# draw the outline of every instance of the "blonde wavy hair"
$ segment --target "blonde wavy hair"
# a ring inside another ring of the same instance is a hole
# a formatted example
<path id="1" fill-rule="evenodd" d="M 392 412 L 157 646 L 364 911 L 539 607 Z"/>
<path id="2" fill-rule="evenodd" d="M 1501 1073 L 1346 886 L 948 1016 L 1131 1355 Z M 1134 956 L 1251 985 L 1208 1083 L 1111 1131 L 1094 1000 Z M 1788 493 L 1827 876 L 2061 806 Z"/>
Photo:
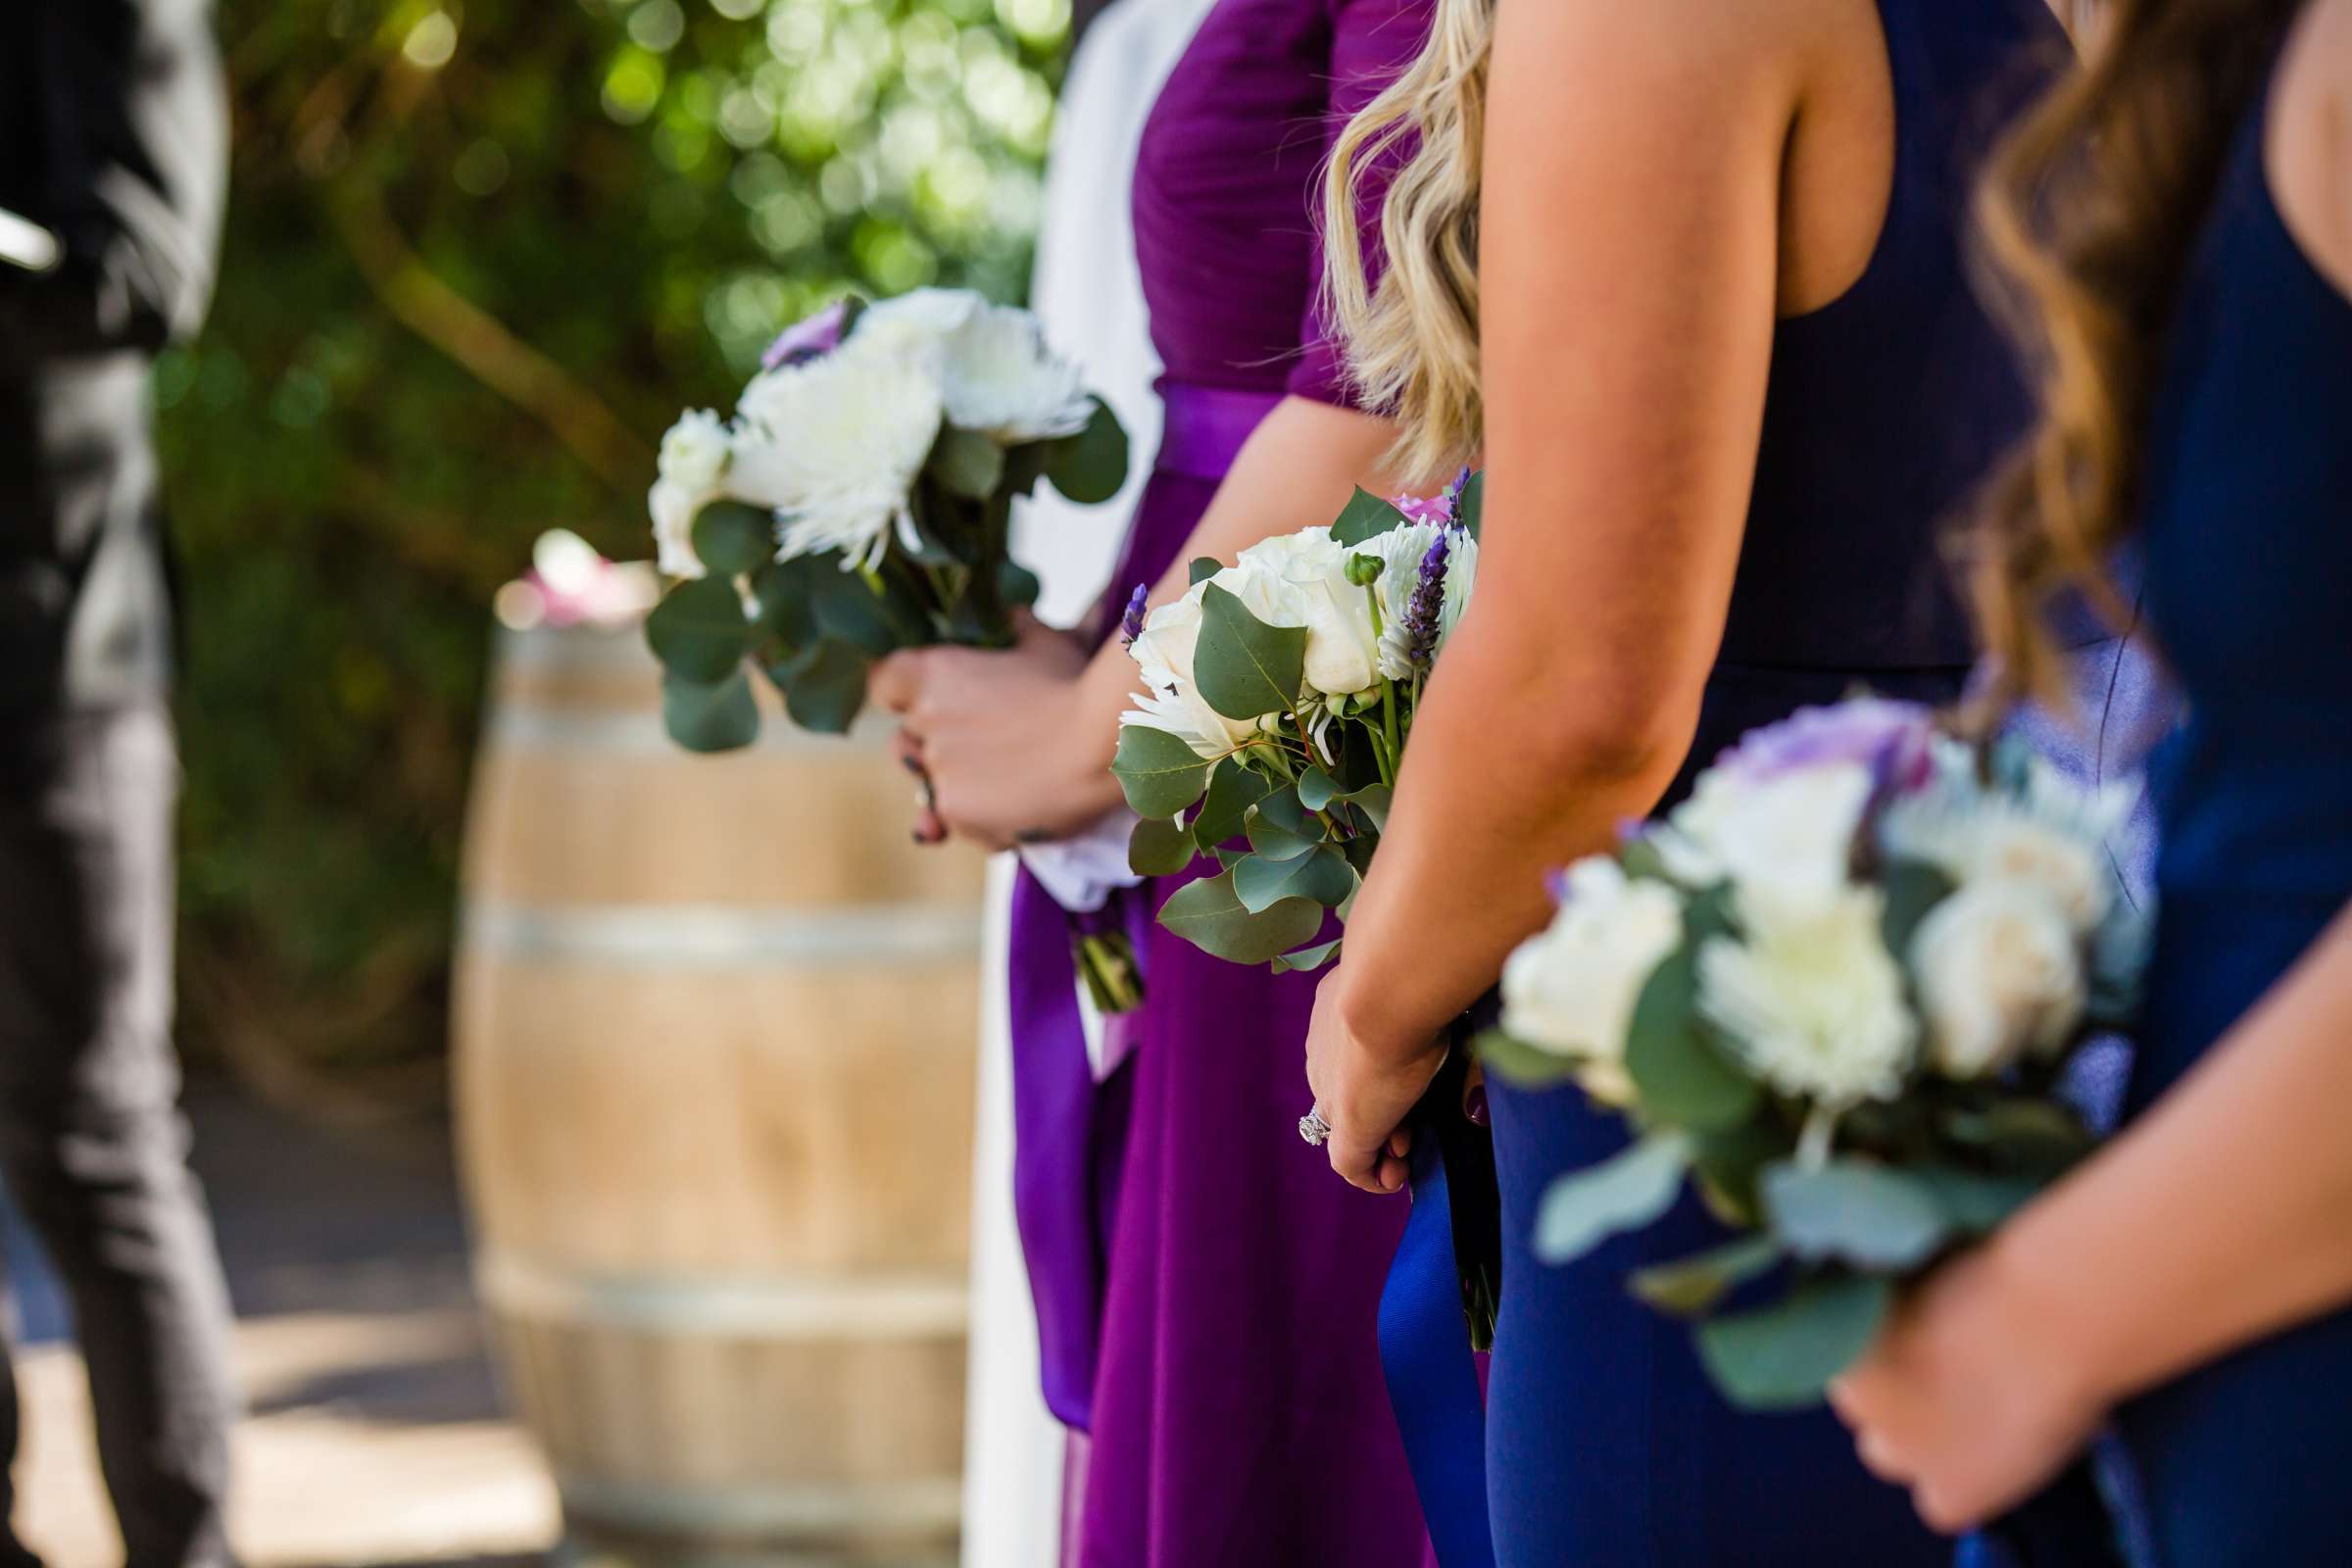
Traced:
<path id="1" fill-rule="evenodd" d="M 1402 472 L 1425 476 L 1448 472 L 1475 458 L 1483 443 L 1479 342 L 1478 222 L 1487 80 L 1496 0 L 1439 0 L 1428 42 L 1416 62 L 1346 125 L 1329 158 L 1323 187 L 1327 309 L 1339 328 L 1351 379 L 1365 405 L 1396 419 L 1403 428 L 1390 459 Z M 1387 164 L 1409 148 L 1410 153 L 1388 185 L 1379 225 L 1385 271 L 1375 287 L 1357 223 Z"/>
<path id="2" fill-rule="evenodd" d="M 2114 548 L 2137 530 L 2153 399 L 2187 264 L 2222 176 L 2229 150 L 2303 0 L 2114 0 L 2095 9 L 2087 67 L 2064 79 L 2008 133 L 1978 203 L 1985 241 L 2008 285 L 2013 318 L 2041 383 L 2041 420 L 1992 484 L 1980 525 L 1967 538 L 1980 628 L 2001 675 L 1995 703 L 2023 692 L 2056 696 L 2063 670 L 2046 612 L 2058 594 L 2083 589 L 2112 621 L 2127 618 L 2108 575 Z"/>

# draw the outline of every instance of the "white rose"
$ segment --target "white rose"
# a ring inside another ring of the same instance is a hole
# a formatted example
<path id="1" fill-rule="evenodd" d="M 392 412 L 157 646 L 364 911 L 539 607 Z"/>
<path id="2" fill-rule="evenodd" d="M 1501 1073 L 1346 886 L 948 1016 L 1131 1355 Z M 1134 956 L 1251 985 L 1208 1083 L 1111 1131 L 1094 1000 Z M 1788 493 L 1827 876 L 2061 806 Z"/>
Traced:
<path id="1" fill-rule="evenodd" d="M 658 479 L 649 492 L 648 502 L 657 548 L 657 565 L 663 574 L 680 578 L 701 578 L 707 571 L 693 548 L 691 534 L 692 524 L 704 501 L 684 486 L 667 479 Z"/>
<path id="2" fill-rule="evenodd" d="M 1528 1045 L 1575 1059 L 1580 1082 L 1592 1097 L 1609 1104 L 1630 1103 L 1635 1090 L 1623 1064 L 1630 1023 L 1639 995 L 1659 963 L 1682 942 L 1684 929 L 1681 898 L 1665 883 L 1629 879 L 1614 859 L 1593 856 L 1569 868 L 1562 904 L 1548 929 L 1519 946 L 1505 965 L 1501 982 L 1504 1031 Z"/>
<path id="3" fill-rule="evenodd" d="M 1094 407 L 1076 365 L 1054 354 L 1044 342 L 1041 323 L 1029 311 L 989 305 L 976 311 L 945 339 L 944 393 L 947 417 L 959 428 L 981 432 L 1006 447 L 1064 436 L 1085 428 Z"/>
<path id="4" fill-rule="evenodd" d="M 1984 792 L 1972 779 L 1946 780 L 1936 788 L 1892 802 L 1881 822 L 1880 842 L 1890 857 L 1934 864 L 1961 885 L 1989 880 L 2016 880 L 2040 890 L 2079 934 L 2090 932 L 2104 918 L 2116 896 L 2117 875 L 2097 821 L 2055 803 L 2047 815 L 2032 802 Z"/>
<path id="5" fill-rule="evenodd" d="M 1988 881 L 1968 885 L 1936 906 L 1922 922 L 1912 942 L 1911 956 L 1928 1032 L 1930 1058 L 1941 1074 L 1965 1080 L 2001 1071 L 2026 1051 L 2048 1054 L 2064 1046 L 2082 1019 L 2085 1004 L 2084 981 L 2076 938 L 2067 918 L 2037 888 L 2019 882 Z"/>
<path id="6" fill-rule="evenodd" d="M 658 466 L 660 477 L 693 494 L 706 496 L 715 493 L 730 460 L 732 435 L 727 423 L 710 410 L 686 411 L 661 440 Z"/>
<path id="7" fill-rule="evenodd" d="M 1152 610 L 1130 650 L 1148 689 L 1135 697 L 1136 709 L 1123 716 L 1122 723 L 1140 724 L 1176 734 L 1203 758 L 1219 758 L 1228 755 L 1257 732 L 1254 721 L 1233 720 L 1219 713 L 1200 696 L 1194 677 L 1194 661 L 1202 615 L 1203 587 L 1198 585 L 1181 600 Z"/>
<path id="8" fill-rule="evenodd" d="M 1841 761 L 1795 768 L 1762 781 L 1713 769 L 1700 776 L 1691 795 L 1651 837 L 1673 875 L 1697 886 L 1730 879 L 1742 891 L 1790 908 L 1826 907 L 1846 891 L 1855 836 L 1874 785 L 1869 769 L 1859 762 Z"/>
<path id="9" fill-rule="evenodd" d="M 1378 685 L 1379 641 L 1373 630 L 1371 600 L 1366 590 L 1347 581 L 1347 563 L 1353 552 L 1336 542 L 1327 526 L 1268 538 L 1241 553 L 1236 566 L 1219 573 L 1215 580 L 1243 599 L 1246 608 L 1270 625 L 1304 627 L 1307 633 L 1302 678 L 1312 691 L 1333 697 L 1352 696 Z"/>
<path id="10" fill-rule="evenodd" d="M 740 432 L 726 484 L 729 495 L 777 510 L 784 520 L 782 556 L 786 559 L 840 548 L 847 566 L 869 565 L 881 560 L 894 521 L 906 528 L 908 493 L 938 434 L 943 410 L 937 369 L 918 356 L 858 346 L 853 345 L 819 360 L 761 373 L 746 390 L 739 411 L 751 428 Z"/>
<path id="11" fill-rule="evenodd" d="M 1877 890 L 1847 886 L 1826 900 L 1809 896 L 1792 901 L 1753 896 L 1743 885 L 1734 898 L 1746 940 L 1713 937 L 1699 951 L 1698 1005 L 1754 1072 L 1783 1093 L 1838 1110 L 1870 1099 L 1892 1099 L 1914 1059 L 1919 1026 L 1904 999 L 1902 975 L 1881 935 L 1882 899 Z"/>

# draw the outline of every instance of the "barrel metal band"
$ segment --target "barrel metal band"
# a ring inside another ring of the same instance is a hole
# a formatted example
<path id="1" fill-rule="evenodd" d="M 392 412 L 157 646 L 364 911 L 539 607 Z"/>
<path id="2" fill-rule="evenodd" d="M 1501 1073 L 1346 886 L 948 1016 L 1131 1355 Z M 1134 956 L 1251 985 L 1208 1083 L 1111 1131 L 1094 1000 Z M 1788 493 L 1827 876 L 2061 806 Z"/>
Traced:
<path id="1" fill-rule="evenodd" d="M 483 1248 L 474 1264 L 481 1297 L 510 1316 L 564 1323 L 608 1325 L 676 1336 L 775 1340 L 915 1340 L 958 1338 L 966 1332 L 969 1312 L 968 1285 L 960 1275 L 883 1275 L 853 1277 L 826 1274 L 605 1273 L 547 1262 L 507 1248 Z"/>
<path id="2" fill-rule="evenodd" d="M 961 1519 L 961 1486 L 955 1477 L 921 1478 L 904 1481 L 669 1487 L 601 1478 L 566 1469 L 558 1478 L 565 1511 L 575 1522 L 658 1538 L 741 1542 L 808 1540 L 812 1543 L 852 1533 L 931 1536 L 956 1531 Z M 759 1560 L 771 1565 L 777 1560 L 763 1554 Z"/>
<path id="3" fill-rule="evenodd" d="M 668 968 L 760 964 L 814 967 L 911 964 L 967 958 L 980 949 L 979 910 L 960 905 L 891 905 L 793 907 L 687 905 L 533 906 L 475 896 L 466 900 L 462 918 L 463 941 L 471 949 L 507 957 Z"/>

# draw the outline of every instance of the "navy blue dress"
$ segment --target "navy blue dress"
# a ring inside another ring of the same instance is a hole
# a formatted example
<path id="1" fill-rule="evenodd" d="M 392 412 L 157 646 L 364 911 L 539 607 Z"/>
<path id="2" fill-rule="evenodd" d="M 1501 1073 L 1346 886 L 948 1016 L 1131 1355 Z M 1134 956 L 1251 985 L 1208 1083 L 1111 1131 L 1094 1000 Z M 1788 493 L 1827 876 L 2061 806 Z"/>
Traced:
<path id="1" fill-rule="evenodd" d="M 1719 663 L 1708 682 L 1696 742 L 1673 794 L 1740 732 L 1867 684 L 1885 695 L 1943 703 L 1961 693 L 1975 645 L 1939 546 L 1940 531 L 2030 419 L 2030 400 L 2001 333 L 1975 299 L 1963 236 L 1973 175 L 1999 123 L 2040 85 L 2067 46 L 2041 0 L 1880 0 L 1894 88 L 1897 144 L 1891 200 L 1875 255 L 1856 285 L 1828 308 L 1780 323 L 1774 348 L 1754 494 Z M 1642 1263 L 1690 1253 L 1722 1238 L 1693 1199 L 1649 1232 L 1619 1238 L 1565 1269 L 1541 1262 L 1527 1246 L 1540 1198 L 1557 1174 L 1595 1163 L 1624 1147 L 1624 1125 L 1570 1089 L 1531 1093 L 1496 1085 L 1490 1091 L 1505 1255 L 1488 1411 L 1489 1488 L 1496 1559 L 1508 1568 L 1816 1568 L 1829 1563 L 1896 1568 L 1948 1562 L 1952 1548 L 1919 1524 L 1906 1494 L 1867 1476 L 1846 1431 L 1825 1410 L 1768 1417 L 1736 1413 L 1705 1380 L 1687 1327 L 1631 1299 L 1624 1281 Z"/>
<path id="2" fill-rule="evenodd" d="M 2144 529 L 2150 618 L 2189 701 L 2189 721 L 2158 761 L 2160 916 L 2145 1035 L 2126 1103 L 2134 1115 L 2167 1091 L 2285 971 L 2352 899 L 2352 303 L 2301 252 L 2274 203 L 2264 167 L 2266 113 L 2249 114 L 2186 281 L 2149 439 Z M 2295 1568 L 2352 1563 L 2352 1313 L 2339 1313 L 2266 1341 L 2186 1376 L 2126 1407 L 2118 1425 L 2138 1468 L 2160 1568 Z"/>

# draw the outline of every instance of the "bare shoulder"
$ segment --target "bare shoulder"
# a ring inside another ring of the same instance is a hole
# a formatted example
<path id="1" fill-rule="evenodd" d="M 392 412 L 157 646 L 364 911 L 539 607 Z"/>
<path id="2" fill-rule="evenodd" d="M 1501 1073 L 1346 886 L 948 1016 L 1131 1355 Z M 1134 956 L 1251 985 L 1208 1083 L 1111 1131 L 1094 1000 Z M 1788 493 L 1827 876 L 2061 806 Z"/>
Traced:
<path id="1" fill-rule="evenodd" d="M 2313 0 L 2295 26 L 2275 83 L 2265 159 L 2269 179 L 2280 213 L 2302 248 L 2347 296 L 2352 296 L 2352 0 Z"/>
<path id="2" fill-rule="evenodd" d="M 1870 0 L 1746 0 L 1729 7 L 1716 0 L 1544 0 L 1541 4 L 1497 6 L 1496 67 L 1508 70 L 1515 54 L 1526 68 L 1539 56 L 1550 70 L 1630 94 L 1761 88 L 1792 76 L 1809 54 L 1806 24 L 1817 13 Z"/>

